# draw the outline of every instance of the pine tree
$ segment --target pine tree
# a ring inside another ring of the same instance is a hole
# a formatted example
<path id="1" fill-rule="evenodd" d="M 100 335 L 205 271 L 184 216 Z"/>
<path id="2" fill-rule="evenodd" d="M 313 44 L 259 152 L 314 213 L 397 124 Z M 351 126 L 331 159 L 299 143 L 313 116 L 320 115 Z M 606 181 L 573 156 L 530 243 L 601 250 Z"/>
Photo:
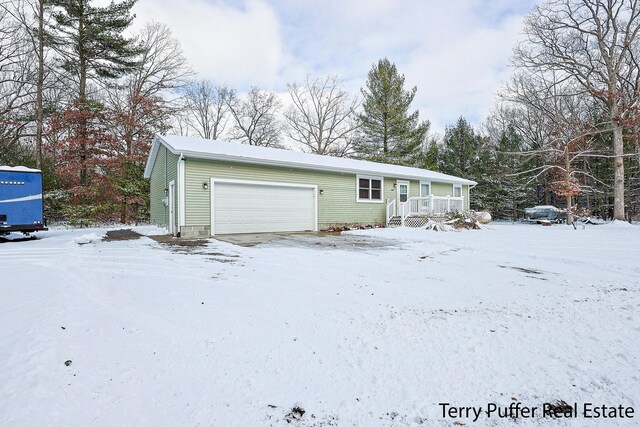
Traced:
<path id="1" fill-rule="evenodd" d="M 474 190 L 471 200 L 473 209 L 480 210 L 491 209 L 491 193 L 495 190 L 491 182 L 491 177 L 495 169 L 491 148 L 488 138 L 478 134 L 464 118 L 460 117 L 455 125 L 446 127 L 442 146 L 439 151 L 439 171 L 468 179 L 474 180 L 478 183 Z"/>
<path id="2" fill-rule="evenodd" d="M 473 169 L 479 159 L 478 154 L 479 154 L 480 138 L 465 118 L 460 117 L 454 126 L 446 126 L 442 149 L 440 151 L 439 170 L 445 173 L 471 179 L 475 178 Z"/>
<path id="3" fill-rule="evenodd" d="M 435 171 L 439 171 L 439 165 L 440 147 L 435 139 L 431 139 L 426 145 L 426 147 L 422 153 L 420 154 L 419 159 L 416 165 L 418 167 Z"/>
<path id="4" fill-rule="evenodd" d="M 60 58 L 59 65 L 68 75 L 73 77 L 77 86 L 77 97 L 74 102 L 74 108 L 80 111 L 93 111 L 96 107 L 87 95 L 88 81 L 93 79 L 103 82 L 118 78 L 132 69 L 137 64 L 136 58 L 140 51 L 133 41 L 123 36 L 123 31 L 128 28 L 134 17 L 130 12 L 136 0 L 128 0 L 103 7 L 92 5 L 90 0 L 50 0 L 54 8 L 53 17 L 55 22 L 47 35 L 47 39 L 52 48 L 58 53 Z M 89 185 L 89 157 L 93 148 L 88 146 L 92 139 L 89 135 L 87 120 L 87 114 L 77 114 L 76 116 L 80 121 L 73 129 L 72 139 L 77 141 L 79 163 L 80 185 L 85 186 Z"/>
<path id="5" fill-rule="evenodd" d="M 415 86 L 409 90 L 404 90 L 405 76 L 398 73 L 396 66 L 385 57 L 372 67 L 369 73 L 366 88 L 360 89 L 364 97 L 363 107 L 364 112 L 358 116 L 361 123 L 361 137 L 355 145 L 355 150 L 361 157 L 377 161 L 415 165 L 419 160 L 430 124 L 426 121 L 419 122 L 419 110 L 410 113 L 409 109 L 417 90 Z"/>
<path id="6" fill-rule="evenodd" d="M 531 161 L 525 157 L 516 153 L 525 151 L 523 139 L 512 126 L 508 126 L 501 134 L 499 139 L 495 144 L 491 167 L 486 184 L 487 206 L 496 218 L 506 218 L 514 220 L 521 216 L 524 208 L 535 205 L 536 201 L 535 192 L 532 184 L 527 184 L 527 176 L 517 175 L 532 168 Z"/>

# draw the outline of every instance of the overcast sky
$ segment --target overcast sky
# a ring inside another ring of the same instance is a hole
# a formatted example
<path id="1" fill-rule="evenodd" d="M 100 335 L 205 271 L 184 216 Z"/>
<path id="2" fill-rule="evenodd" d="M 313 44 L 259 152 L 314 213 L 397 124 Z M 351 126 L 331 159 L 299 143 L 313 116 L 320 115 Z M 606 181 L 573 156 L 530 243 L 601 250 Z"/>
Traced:
<path id="1" fill-rule="evenodd" d="M 406 77 L 407 85 L 419 87 L 413 107 L 419 108 L 421 118 L 430 120 L 434 131 L 441 132 L 462 114 L 477 126 L 485 118 L 493 103 L 496 90 L 509 74 L 508 60 L 521 29 L 523 18 L 535 4 L 536 0 L 295 0 L 139 0 L 134 10 L 137 15 L 136 26 L 152 20 L 168 23 L 181 44 L 193 68 L 200 76 L 242 91 L 253 85 L 278 92 L 285 92 L 287 83 L 304 79 L 305 75 L 320 76 L 336 73 L 343 79 L 348 89 L 356 93 L 364 84 L 372 64 L 382 57 L 388 57 Z"/>

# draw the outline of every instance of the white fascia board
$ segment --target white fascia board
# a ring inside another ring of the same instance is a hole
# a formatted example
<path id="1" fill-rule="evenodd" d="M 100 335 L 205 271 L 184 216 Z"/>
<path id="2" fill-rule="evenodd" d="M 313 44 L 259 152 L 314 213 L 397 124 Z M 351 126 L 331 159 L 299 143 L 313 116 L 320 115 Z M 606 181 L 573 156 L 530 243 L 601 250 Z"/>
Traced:
<path id="1" fill-rule="evenodd" d="M 161 144 L 162 145 L 165 146 L 171 153 L 176 154 L 176 152 L 170 144 L 163 140 L 160 136 L 156 135 L 153 140 L 151 150 L 145 166 L 144 175 L 143 173 L 144 178 L 148 179 L 151 177 L 151 173 Z"/>
<path id="2" fill-rule="evenodd" d="M 413 175 L 395 174 L 390 174 L 382 172 L 377 172 L 370 169 L 365 169 L 347 168 L 327 166 L 316 166 L 278 160 L 248 158 L 218 154 L 210 154 L 185 150 L 179 152 L 186 157 L 208 160 L 228 161 L 233 162 L 251 164 L 256 164 L 280 167 L 287 167 L 310 170 L 339 172 L 368 175 L 376 174 L 391 178 L 395 178 L 415 180 L 422 180 L 429 179 L 435 182 L 469 185 L 476 185 L 474 181 L 462 179 L 457 180 L 445 178 L 426 177 Z"/>

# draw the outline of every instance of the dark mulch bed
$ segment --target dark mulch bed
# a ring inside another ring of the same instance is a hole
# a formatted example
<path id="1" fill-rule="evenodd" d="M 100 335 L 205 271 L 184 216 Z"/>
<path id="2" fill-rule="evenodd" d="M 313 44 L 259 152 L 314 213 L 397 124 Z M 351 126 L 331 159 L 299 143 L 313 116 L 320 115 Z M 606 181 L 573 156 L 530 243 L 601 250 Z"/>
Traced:
<path id="1" fill-rule="evenodd" d="M 142 235 L 130 229 L 120 229 L 118 230 L 113 230 L 107 231 L 106 236 L 101 240 L 106 241 L 117 241 L 136 240 L 143 236 Z"/>

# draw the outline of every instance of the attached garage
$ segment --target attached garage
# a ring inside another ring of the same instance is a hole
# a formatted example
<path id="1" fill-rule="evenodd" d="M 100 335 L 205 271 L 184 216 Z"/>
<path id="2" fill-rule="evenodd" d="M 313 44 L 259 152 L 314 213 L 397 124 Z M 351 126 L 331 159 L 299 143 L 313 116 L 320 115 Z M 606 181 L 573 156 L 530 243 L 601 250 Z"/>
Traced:
<path id="1" fill-rule="evenodd" d="M 311 231 L 317 231 L 317 187 L 313 185 L 253 181 L 231 180 L 217 180 L 212 177 L 210 186 L 211 190 L 212 234 Z"/>

